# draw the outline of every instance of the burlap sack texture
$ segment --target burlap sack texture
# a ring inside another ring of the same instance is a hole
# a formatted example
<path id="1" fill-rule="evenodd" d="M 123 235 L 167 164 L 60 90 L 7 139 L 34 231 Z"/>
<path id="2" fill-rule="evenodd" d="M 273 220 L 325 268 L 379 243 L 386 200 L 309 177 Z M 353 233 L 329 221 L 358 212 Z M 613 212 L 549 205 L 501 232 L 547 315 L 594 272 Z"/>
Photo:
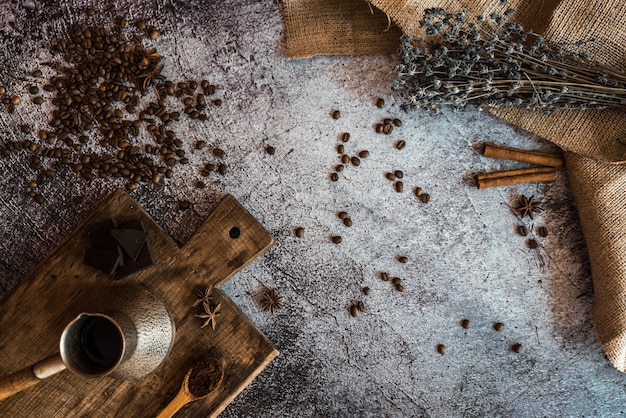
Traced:
<path id="1" fill-rule="evenodd" d="M 610 361 L 619 371 L 626 372 L 626 116 L 623 111 L 610 110 L 561 113 L 549 116 L 520 109 L 507 109 L 492 112 L 497 116 L 557 144 L 565 151 L 566 165 L 589 253 L 594 287 L 593 320 L 600 340 Z M 328 1 L 306 0 L 284 0 L 281 5 L 285 22 L 286 50 L 288 58 L 306 58 L 314 55 L 383 53 L 396 51 L 397 42 L 391 42 L 397 33 L 393 28 L 386 31 L 390 19 L 403 33 L 422 37 L 418 24 L 425 8 L 442 7 L 453 12 L 463 10 L 476 15 L 502 9 L 501 0 L 370 0 Z M 585 50 L 595 59 L 623 73 L 626 60 L 626 10 L 622 0 L 539 0 L 535 1 L 509 0 L 508 4 L 516 9 L 514 20 L 554 41 L 570 45 L 580 40 L 593 40 Z"/>

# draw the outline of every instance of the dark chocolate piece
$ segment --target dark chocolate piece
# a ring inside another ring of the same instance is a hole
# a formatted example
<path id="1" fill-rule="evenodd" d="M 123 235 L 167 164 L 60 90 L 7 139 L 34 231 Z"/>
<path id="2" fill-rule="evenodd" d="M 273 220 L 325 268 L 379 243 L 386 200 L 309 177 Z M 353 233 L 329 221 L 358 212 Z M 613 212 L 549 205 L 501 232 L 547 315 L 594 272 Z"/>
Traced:
<path id="1" fill-rule="evenodd" d="M 116 271 L 116 279 L 120 279 L 138 271 L 142 270 L 154 264 L 152 256 L 149 247 L 149 242 L 146 240 L 145 244 L 142 247 L 136 260 L 135 261 L 127 259 L 124 266 L 119 266 Z"/>
<path id="2" fill-rule="evenodd" d="M 111 236 L 110 232 L 118 227 L 118 222 L 112 218 L 102 224 L 97 228 L 88 233 L 88 237 L 91 247 L 95 248 L 119 253 L 121 257 L 120 265 L 124 265 L 124 259 L 122 250 L 115 239 Z"/>
<path id="3" fill-rule="evenodd" d="M 130 260 L 125 261 L 125 264 L 130 261 L 136 261 L 140 252 L 147 240 L 147 235 L 143 230 L 129 229 L 113 229 L 110 233 L 126 253 Z"/>
<path id="4" fill-rule="evenodd" d="M 83 260 L 83 264 L 96 268 L 100 270 L 114 278 L 115 278 L 117 269 L 118 269 L 123 258 L 117 251 L 111 251 L 103 249 L 89 247 L 84 249 Z"/>

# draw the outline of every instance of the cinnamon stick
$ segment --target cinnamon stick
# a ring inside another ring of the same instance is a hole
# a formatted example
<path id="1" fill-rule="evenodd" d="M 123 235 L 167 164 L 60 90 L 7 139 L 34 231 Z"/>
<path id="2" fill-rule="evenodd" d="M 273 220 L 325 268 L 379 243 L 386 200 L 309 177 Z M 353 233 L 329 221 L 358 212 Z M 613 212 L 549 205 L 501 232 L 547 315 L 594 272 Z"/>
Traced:
<path id="1" fill-rule="evenodd" d="M 485 142 L 484 147 L 483 155 L 487 157 L 494 158 L 511 160 L 549 167 L 561 167 L 563 164 L 563 158 L 557 154 L 526 150 L 503 146 Z"/>
<path id="2" fill-rule="evenodd" d="M 487 173 L 482 173 L 477 176 L 478 189 L 482 189 L 512 185 L 517 184 L 536 182 L 544 182 L 555 181 L 557 176 L 555 167 L 534 167 L 528 168 Z"/>

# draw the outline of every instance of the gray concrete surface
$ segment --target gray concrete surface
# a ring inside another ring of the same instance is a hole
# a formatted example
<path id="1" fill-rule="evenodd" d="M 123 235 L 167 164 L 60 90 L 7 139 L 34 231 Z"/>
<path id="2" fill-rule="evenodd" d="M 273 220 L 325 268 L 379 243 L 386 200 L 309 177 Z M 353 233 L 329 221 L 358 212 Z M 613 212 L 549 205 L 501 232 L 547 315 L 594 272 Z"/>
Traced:
<path id="1" fill-rule="evenodd" d="M 162 34 L 153 44 L 166 58 L 164 72 L 171 80 L 207 78 L 216 84 L 224 103 L 205 124 L 185 120 L 174 127 L 180 137 L 186 139 L 191 163 L 162 185 L 141 185 L 133 195 L 176 240 L 184 243 L 225 193 L 233 194 L 275 235 L 276 246 L 222 287 L 282 353 L 222 412 L 224 417 L 311 416 L 616 416 L 625 412 L 625 376 L 610 366 L 594 333 L 590 313 L 593 296 L 586 250 L 565 173 L 560 171 L 557 183 L 478 190 L 472 185 L 472 173 L 517 167 L 521 164 L 485 159 L 473 150 L 482 141 L 552 151 L 551 145 L 483 113 L 403 114 L 389 93 L 395 56 L 327 57 L 290 61 L 280 51 L 283 31 L 280 13 L 271 1 L 187 2 L 172 0 L 115 1 L 119 12 L 132 21 L 141 18 L 156 26 Z M 14 154 L 0 163 L 0 295 L 5 295 L 97 205 L 123 183 L 109 179 L 86 181 L 66 170 L 44 186 L 45 205 L 38 205 L 25 195 L 25 184 L 34 175 L 22 154 Z M 12 91 L 25 92 L 25 74 L 50 58 L 47 42 L 65 34 L 69 22 L 110 23 L 107 16 L 86 17 L 82 1 L 4 1 L 0 5 L 0 81 Z M 521 221 L 509 208 L 521 193 L 541 199 L 544 212 L 524 225 L 546 225 L 550 234 L 532 251 L 514 229 Z M 21 137 L 16 127 L 23 123 L 44 128 L 49 107 L 38 108 L 25 100 L 13 114 L 0 113 L 0 141 Z M 205 189 L 194 188 L 201 165 L 209 159 L 206 153 L 192 151 L 192 143 L 201 139 L 225 150 L 229 174 L 210 177 Z M 335 184 L 327 178 L 337 160 L 337 134 L 348 131 L 353 136 L 345 147 L 350 154 L 366 148 L 371 154 L 359 167 L 347 167 Z M 285 298 L 284 308 L 272 316 L 260 309 L 257 296 L 264 287 L 276 288 Z M 405 124 L 388 137 L 373 133 L 372 124 L 389 115 L 400 117 Z M 397 194 L 383 174 L 392 169 L 404 170 L 405 191 Z M 402 278 L 407 291 L 400 293 L 377 277 L 381 270 Z M 410 190 L 419 185 L 433 197 L 428 205 L 418 202 Z M 361 299 L 368 309 L 356 319 L 349 315 L 348 306 Z M 343 209 L 350 214 L 354 225 L 347 229 L 336 216 Z M 182 198 L 194 203 L 190 211 L 180 211 L 175 203 Z M 372 104 L 378 95 L 389 104 L 382 110 Z M 401 152 L 392 147 L 394 139 L 408 142 Z M 332 108 L 342 110 L 339 121 L 328 117 Z M 292 232 L 298 225 L 307 229 L 300 240 Z M 273 157 L 263 152 L 266 144 L 277 148 Z M 512 343 L 523 343 L 522 353 L 511 352 Z M 472 320 L 466 331 L 458 323 L 463 317 Z M 330 242 L 331 234 L 344 237 L 340 245 Z M 437 343 L 449 348 L 444 356 L 436 352 Z M 491 326 L 498 320 L 506 326 L 498 333 Z M 400 254 L 409 257 L 407 265 L 395 261 Z M 363 285 L 371 288 L 370 296 L 361 295 Z"/>

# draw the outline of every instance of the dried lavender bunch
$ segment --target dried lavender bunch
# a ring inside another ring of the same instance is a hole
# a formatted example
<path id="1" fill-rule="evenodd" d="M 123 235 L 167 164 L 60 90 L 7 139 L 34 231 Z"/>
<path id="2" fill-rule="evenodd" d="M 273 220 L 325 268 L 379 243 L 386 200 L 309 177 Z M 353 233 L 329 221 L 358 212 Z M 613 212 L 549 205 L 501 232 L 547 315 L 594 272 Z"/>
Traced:
<path id="1" fill-rule="evenodd" d="M 396 67 L 397 77 L 393 86 L 402 100 L 405 108 L 421 108 L 437 111 L 444 105 L 449 105 L 455 110 L 460 110 L 471 104 L 481 110 L 487 107 L 515 106 L 541 110 L 546 113 L 553 113 L 560 109 L 613 108 L 626 108 L 626 75 L 615 72 L 592 61 L 585 52 L 568 52 L 563 47 L 547 41 L 539 35 L 524 30 L 521 24 L 507 21 L 514 12 L 510 7 L 501 14 L 491 13 L 488 17 L 481 15 L 471 22 L 466 21 L 466 12 L 450 13 L 440 7 L 426 10 L 420 25 L 425 31 L 426 39 L 421 39 L 414 43 L 411 37 L 403 37 L 400 50 L 402 62 Z M 582 42 L 574 46 L 580 49 Z"/>

